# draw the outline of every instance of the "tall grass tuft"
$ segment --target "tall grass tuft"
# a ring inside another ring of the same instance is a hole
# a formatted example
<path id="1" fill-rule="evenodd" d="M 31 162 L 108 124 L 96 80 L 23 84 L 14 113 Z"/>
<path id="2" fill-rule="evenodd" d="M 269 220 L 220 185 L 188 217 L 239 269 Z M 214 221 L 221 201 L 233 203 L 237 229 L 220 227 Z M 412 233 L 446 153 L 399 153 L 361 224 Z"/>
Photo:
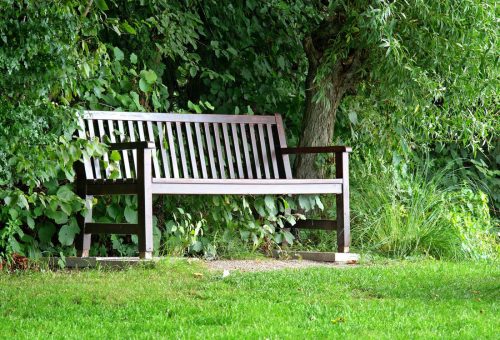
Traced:
<path id="1" fill-rule="evenodd" d="M 454 174 L 446 168 L 432 173 L 425 166 L 409 174 L 403 175 L 391 166 L 384 166 L 382 162 L 377 162 L 372 159 L 352 172 L 353 243 L 359 248 L 397 257 L 402 257 L 424 255 L 433 257 L 454 259 L 491 257 L 498 254 L 498 246 L 495 242 L 488 210 L 487 200 L 485 194 L 473 192 L 467 184 L 453 184 L 449 177 Z"/>

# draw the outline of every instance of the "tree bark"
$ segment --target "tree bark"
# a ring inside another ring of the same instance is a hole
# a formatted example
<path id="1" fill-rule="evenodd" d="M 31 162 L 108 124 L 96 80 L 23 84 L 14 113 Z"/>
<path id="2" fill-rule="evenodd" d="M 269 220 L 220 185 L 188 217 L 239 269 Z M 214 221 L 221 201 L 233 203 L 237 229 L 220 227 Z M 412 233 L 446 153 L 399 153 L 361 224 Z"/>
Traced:
<path id="1" fill-rule="evenodd" d="M 329 72 L 318 78 L 318 72 L 325 62 L 324 53 L 327 48 L 328 40 L 324 38 L 331 34 L 325 34 L 324 27 L 322 32 L 315 32 L 304 40 L 304 47 L 309 63 L 306 81 L 306 101 L 302 124 L 302 131 L 299 146 L 325 146 L 330 145 L 334 131 L 337 110 L 343 97 L 357 82 L 357 74 L 361 61 L 361 51 L 351 51 L 346 59 L 339 60 L 329 67 Z M 296 178 L 321 178 L 322 174 L 315 164 L 315 155 L 298 155 L 295 164 Z M 323 95 L 317 95 L 321 91 Z"/>

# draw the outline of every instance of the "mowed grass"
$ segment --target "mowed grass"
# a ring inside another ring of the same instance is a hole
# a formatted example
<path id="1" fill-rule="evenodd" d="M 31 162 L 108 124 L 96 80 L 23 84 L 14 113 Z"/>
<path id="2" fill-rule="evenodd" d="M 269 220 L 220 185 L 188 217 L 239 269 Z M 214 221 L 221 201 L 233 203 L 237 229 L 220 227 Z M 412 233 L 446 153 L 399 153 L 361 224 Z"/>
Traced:
<path id="1" fill-rule="evenodd" d="M 167 260 L 151 268 L 132 268 L 120 271 L 94 270 L 46 272 L 33 272 L 14 274 L 0 273 L 0 337 L 6 339 L 29 338 L 101 338 L 112 339 L 135 338 L 241 338 L 245 339 L 356 338 L 497 338 L 500 333 L 500 271 L 498 262 L 477 262 L 450 263 L 437 261 L 391 262 L 345 268 L 316 268 L 254 273 L 233 273 L 223 279 L 220 272 L 208 272 L 202 262 L 172 261 Z"/>

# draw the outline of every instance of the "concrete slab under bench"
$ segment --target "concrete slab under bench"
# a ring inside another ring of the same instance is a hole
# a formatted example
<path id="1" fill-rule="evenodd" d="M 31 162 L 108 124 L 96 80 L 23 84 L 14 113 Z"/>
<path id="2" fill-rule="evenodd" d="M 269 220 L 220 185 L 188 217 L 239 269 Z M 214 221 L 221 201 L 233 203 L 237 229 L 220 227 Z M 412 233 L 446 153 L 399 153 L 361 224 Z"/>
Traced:
<path id="1" fill-rule="evenodd" d="M 359 254 L 353 253 L 344 253 L 328 252 L 306 251 L 275 250 L 273 250 L 273 257 L 281 259 L 285 258 L 294 259 L 299 259 L 312 261 L 325 262 L 333 262 L 341 264 L 355 264 L 359 263 L 360 258 Z"/>

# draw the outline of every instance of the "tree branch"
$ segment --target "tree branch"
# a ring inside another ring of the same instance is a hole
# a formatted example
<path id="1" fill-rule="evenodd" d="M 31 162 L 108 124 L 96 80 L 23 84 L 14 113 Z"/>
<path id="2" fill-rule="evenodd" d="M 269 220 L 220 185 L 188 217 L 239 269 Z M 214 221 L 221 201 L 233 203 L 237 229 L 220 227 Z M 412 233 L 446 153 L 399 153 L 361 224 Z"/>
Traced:
<path id="1" fill-rule="evenodd" d="M 93 0 L 88 0 L 87 6 L 86 7 L 82 15 L 82 17 L 86 17 L 88 14 L 93 3 Z"/>

